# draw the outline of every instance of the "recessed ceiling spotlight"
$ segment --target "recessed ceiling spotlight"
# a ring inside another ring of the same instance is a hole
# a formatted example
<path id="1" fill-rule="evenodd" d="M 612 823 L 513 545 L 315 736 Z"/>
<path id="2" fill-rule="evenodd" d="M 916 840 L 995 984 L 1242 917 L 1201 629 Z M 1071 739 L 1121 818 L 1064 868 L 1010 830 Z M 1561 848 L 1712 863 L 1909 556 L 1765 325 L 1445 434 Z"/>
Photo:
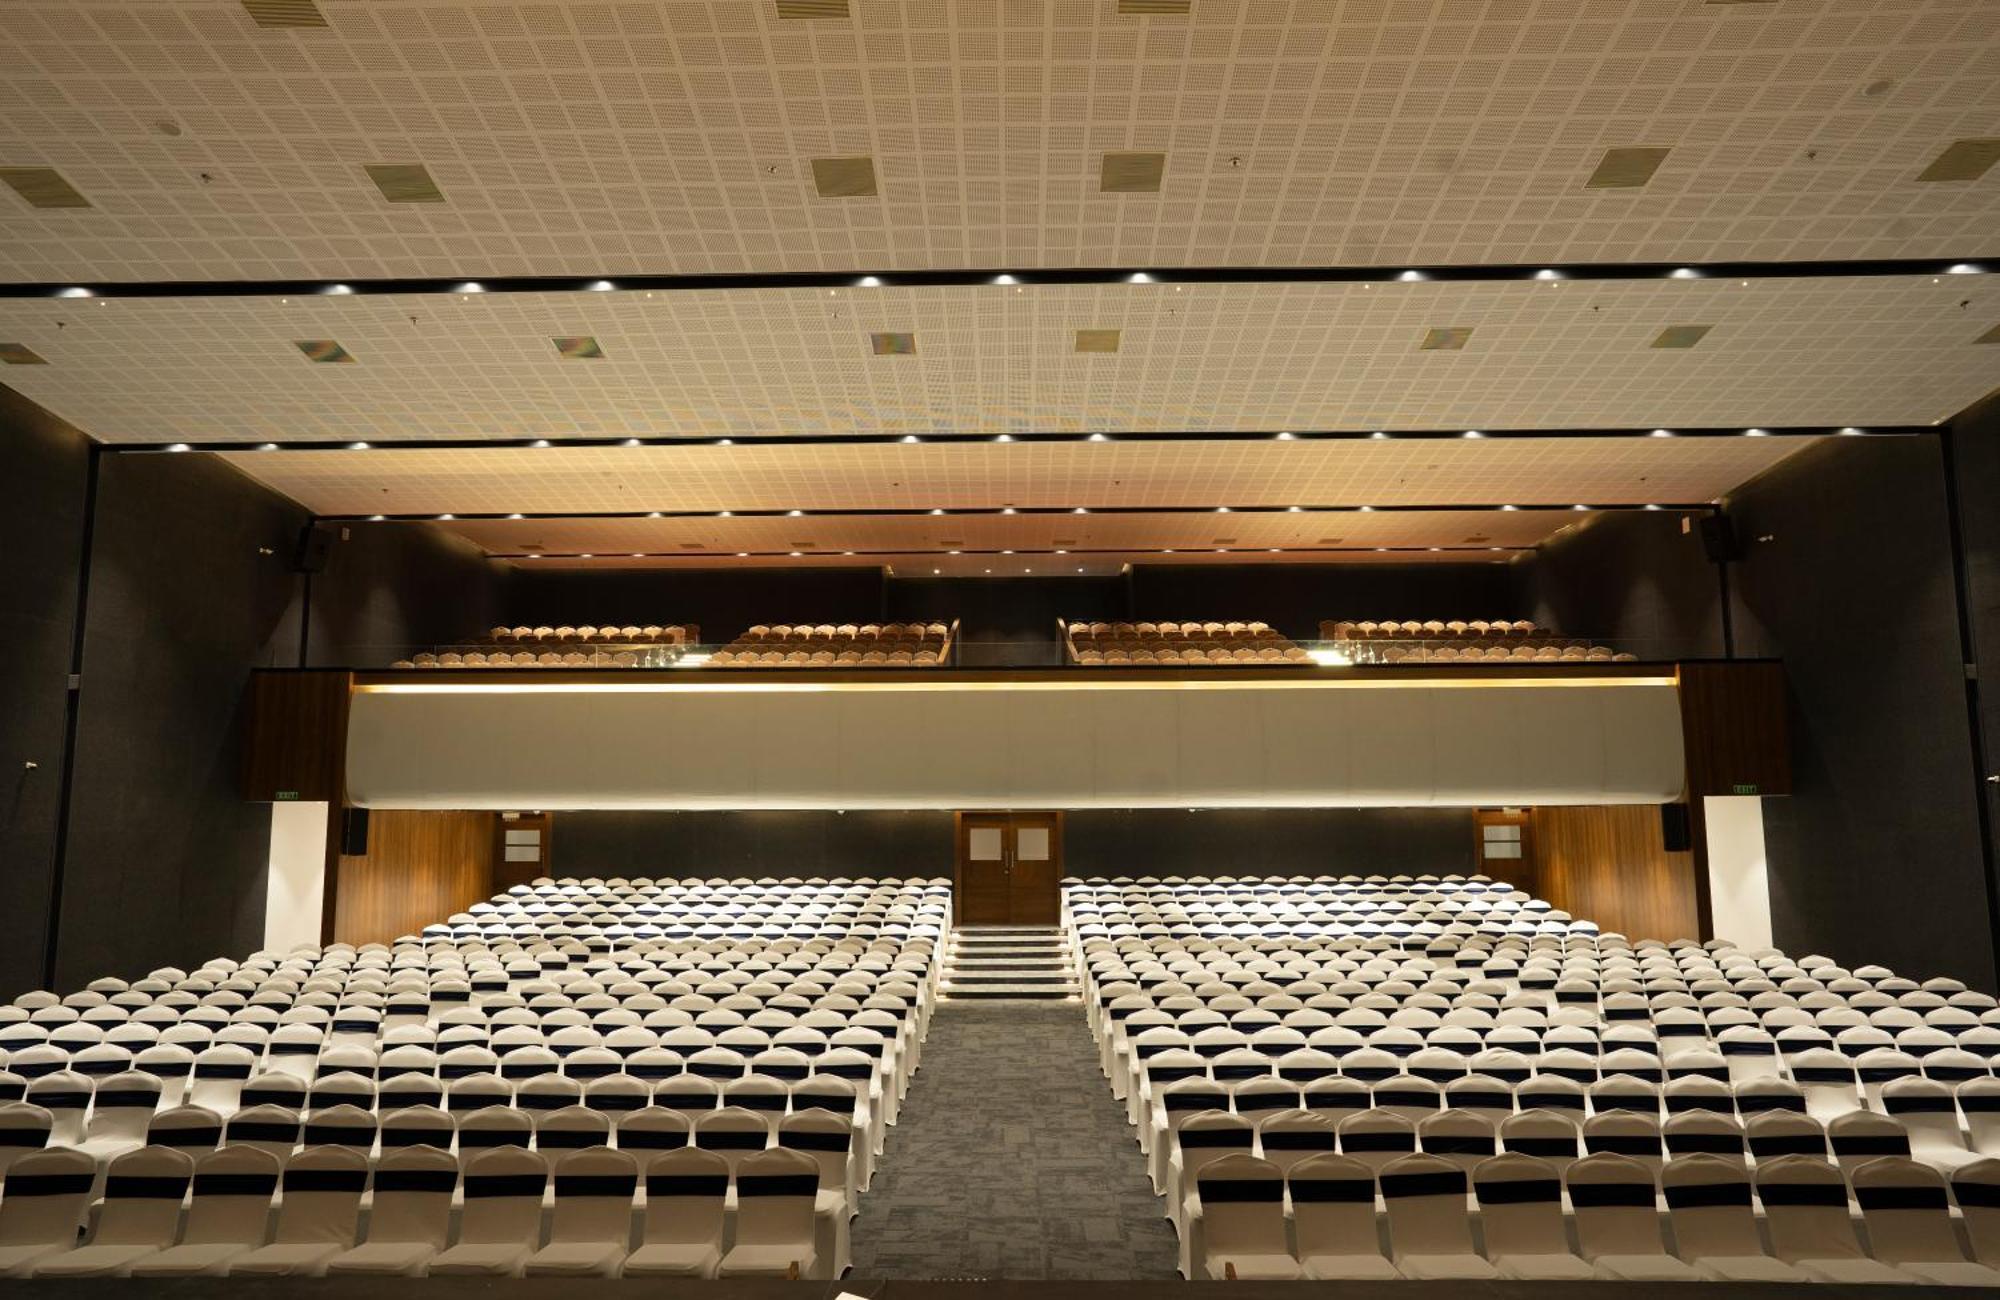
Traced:
<path id="1" fill-rule="evenodd" d="M 578 557 L 586 559 L 595 558 L 594 553 L 583 553 Z"/>
<path id="2" fill-rule="evenodd" d="M 747 552 L 738 552 L 736 554 L 738 558 L 747 558 L 750 554 Z"/>
<path id="3" fill-rule="evenodd" d="M 732 517 L 733 513 L 732 511 L 725 509 L 716 512 L 718 517 Z"/>
<path id="4" fill-rule="evenodd" d="M 371 521 L 375 521 L 378 522 L 386 520 L 386 515 L 380 514 L 374 514 L 369 517 Z"/>
<path id="5" fill-rule="evenodd" d="M 1015 552 L 1011 549 L 1003 549 L 1000 553 L 1004 555 L 1013 555 Z"/>
<path id="6" fill-rule="evenodd" d="M 947 552 L 950 555 L 956 556 L 961 554 L 961 550 L 954 549 Z"/>
<path id="7" fill-rule="evenodd" d="M 1364 513 L 1374 513 L 1375 508 L 1369 505 L 1363 505 L 1359 507 L 1359 512 Z"/>
<path id="8" fill-rule="evenodd" d="M 663 517 L 662 512 L 656 511 L 648 512 L 647 517 L 656 519 Z"/>
<path id="9" fill-rule="evenodd" d="M 1011 443 L 1013 439 L 1011 435 L 1004 433 L 995 437 L 994 441 L 1001 443 Z"/>
<path id="10" fill-rule="evenodd" d="M 58 290 L 54 297 L 70 299 L 86 299 L 94 296 L 93 291 L 83 287 L 68 287 Z"/>
<path id="11" fill-rule="evenodd" d="M 1467 430 L 1462 435 L 1463 438 L 1470 439 L 1480 439 L 1485 436 L 1480 430 Z"/>
<path id="12" fill-rule="evenodd" d="M 992 283 L 996 285 L 1013 285 L 1019 282 L 1013 274 L 1003 273 L 993 277 Z"/>
<path id="13" fill-rule="evenodd" d="M 279 444 L 272 442 L 266 442 L 258 445 L 258 450 L 263 451 L 274 451 L 279 449 Z"/>
<path id="14" fill-rule="evenodd" d="M 370 444 L 365 441 L 358 441 L 348 444 L 347 449 L 352 450 L 366 450 L 370 448 Z"/>
<path id="15" fill-rule="evenodd" d="M 1229 507 L 1225 506 L 1219 506 L 1214 508 L 1214 513 L 1230 513 L 1231 511 Z"/>
<path id="16" fill-rule="evenodd" d="M 941 508 L 932 508 L 929 512 L 930 514 L 935 516 L 944 514 L 946 512 Z"/>
<path id="17" fill-rule="evenodd" d="M 1053 554 L 1060 555 L 1065 555 L 1069 553 L 1066 549 L 1056 549 Z"/>
<path id="18" fill-rule="evenodd" d="M 1977 264 L 1969 263 L 1955 263 L 1947 268 L 1947 274 L 1977 274 L 1982 273 L 1983 267 Z"/>
<path id="19" fill-rule="evenodd" d="M 1519 510 L 1518 506 L 1510 504 L 1504 504 L 1500 506 L 1500 510 L 1504 512 L 1514 512 Z"/>
<path id="20" fill-rule="evenodd" d="M 722 438 L 717 440 L 716 446 L 734 446 L 733 439 L 727 438 Z"/>
<path id="21" fill-rule="evenodd" d="M 524 558 L 533 559 L 539 559 L 543 557 L 540 553 L 530 553 Z"/>
<path id="22" fill-rule="evenodd" d="M 506 517 L 511 520 L 522 520 L 525 516 L 521 513 L 515 512 L 517 513 L 511 513 Z"/>
<path id="23" fill-rule="evenodd" d="M 920 438 L 916 435 L 912 434 L 910 435 L 905 435 L 900 441 L 906 444 L 920 443 Z"/>
<path id="24" fill-rule="evenodd" d="M 474 294 L 486 292 L 482 283 L 475 281 L 465 281 L 457 285 L 454 291 L 461 294 Z"/>
<path id="25" fill-rule="evenodd" d="M 1135 284 L 1147 284 L 1154 283 L 1153 277 L 1144 272 L 1136 272 L 1128 277 L 1127 282 Z"/>
<path id="26" fill-rule="evenodd" d="M 535 439 L 529 445 L 536 448 L 546 448 L 551 445 L 548 439 Z"/>
<path id="27" fill-rule="evenodd" d="M 870 288 L 881 287 L 882 281 L 877 277 L 873 275 L 862 276 L 856 283 L 856 286 Z"/>
<path id="28" fill-rule="evenodd" d="M 1553 268 L 1538 269 L 1533 278 L 1539 281 L 1556 281 L 1562 278 L 1561 273 Z"/>
<path id="29" fill-rule="evenodd" d="M 1388 547 L 1378 546 L 1373 549 L 1375 553 L 1386 553 L 1389 549 Z"/>
<path id="30" fill-rule="evenodd" d="M 791 557 L 800 557 L 803 552 L 796 550 L 788 552 Z"/>
<path id="31" fill-rule="evenodd" d="M 1088 437 L 1088 441 L 1095 442 L 1104 442 L 1110 439 L 1103 433 L 1098 433 L 1093 433 Z"/>
<path id="32" fill-rule="evenodd" d="M 189 444 L 178 442 L 169 445 L 164 449 L 169 452 L 186 452 L 191 450 Z"/>
<path id="33" fill-rule="evenodd" d="M 1368 437 L 1372 440 L 1385 440 L 1391 436 L 1386 432 L 1378 430 L 1370 433 Z"/>
<path id="34" fill-rule="evenodd" d="M 1764 437 L 1769 436 L 1768 432 L 1760 428 L 1746 429 L 1743 436 L 1754 437 Z"/>
<path id="35" fill-rule="evenodd" d="M 1435 546 L 1431 546 L 1426 549 L 1432 553 L 1436 553 L 1440 552 L 1442 548 Z"/>
<path id="36" fill-rule="evenodd" d="M 1572 506 L 1572 511 L 1587 511 L 1592 508 L 1586 504 L 1576 504 Z"/>
<path id="37" fill-rule="evenodd" d="M 638 438 L 627 438 L 620 444 L 626 447 L 638 447 L 643 445 L 642 440 Z"/>
<path id="38" fill-rule="evenodd" d="M 1843 427 L 1837 431 L 1840 436 L 1861 436 L 1865 431 L 1859 428 L 1853 427 Z"/>
<path id="39" fill-rule="evenodd" d="M 1087 508 L 1079 506 L 1080 507 L 1073 508 L 1072 513 L 1075 514 L 1087 514 L 1090 512 Z"/>
<path id="40" fill-rule="evenodd" d="M 322 293 L 329 295 L 348 295 L 354 292 L 350 285 L 342 283 L 334 283 L 324 287 Z"/>
<path id="41" fill-rule="evenodd" d="M 1402 271 L 1397 277 L 1398 280 L 1404 282 L 1415 282 L 1424 280 L 1425 276 L 1420 272 L 1413 269 Z"/>
<path id="42" fill-rule="evenodd" d="M 1163 554 L 1171 554 L 1175 553 L 1173 548 L 1163 548 L 1161 552 Z"/>
<path id="43" fill-rule="evenodd" d="M 1669 278 L 1682 279 L 1694 279 L 1701 278 L 1702 273 L 1697 269 L 1689 267 L 1679 267 L 1669 273 Z"/>
<path id="44" fill-rule="evenodd" d="M 1676 436 L 1672 431 L 1664 429 L 1653 429 L 1649 436 L 1659 438 L 1668 438 Z"/>
<path id="45" fill-rule="evenodd" d="M 616 286 L 612 281 L 605 279 L 599 279 L 589 283 L 587 287 L 590 291 L 602 292 L 615 290 Z"/>
<path id="46" fill-rule="evenodd" d="M 1657 503 L 1648 503 L 1644 505 L 1643 509 L 1649 511 L 1658 511 L 1663 508 Z"/>
<path id="47" fill-rule="evenodd" d="M 629 558 L 645 558 L 644 553 L 631 553 Z"/>
<path id="48" fill-rule="evenodd" d="M 1294 505 L 1287 508 L 1287 512 L 1294 513 L 1302 512 L 1303 507 Z"/>
<path id="49" fill-rule="evenodd" d="M 1013 515 L 1017 513 L 1016 508 L 1009 506 L 1002 509 L 1000 513 L 1004 515 Z"/>
<path id="50" fill-rule="evenodd" d="M 786 512 L 789 517 L 798 517 L 802 516 L 804 512 L 800 509 L 792 509 Z"/>
<path id="51" fill-rule="evenodd" d="M 1295 436 L 1292 432 L 1286 431 L 1281 431 L 1275 435 L 1276 440 L 1294 440 Z"/>

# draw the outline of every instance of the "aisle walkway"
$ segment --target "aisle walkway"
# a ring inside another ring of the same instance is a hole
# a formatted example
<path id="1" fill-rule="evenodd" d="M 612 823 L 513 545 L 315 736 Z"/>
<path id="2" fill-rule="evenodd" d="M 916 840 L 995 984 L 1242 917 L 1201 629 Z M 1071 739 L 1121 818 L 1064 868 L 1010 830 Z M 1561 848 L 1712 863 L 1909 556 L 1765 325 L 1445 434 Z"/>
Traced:
<path id="1" fill-rule="evenodd" d="M 1100 1072 L 1081 1008 L 1074 1002 L 962 1001 L 943 1002 L 932 1021 L 917 1074 L 852 1234 L 855 1279 L 1167 1279 L 1175 1276 L 1176 1240 L 1148 1184 L 1141 1153 Z"/>

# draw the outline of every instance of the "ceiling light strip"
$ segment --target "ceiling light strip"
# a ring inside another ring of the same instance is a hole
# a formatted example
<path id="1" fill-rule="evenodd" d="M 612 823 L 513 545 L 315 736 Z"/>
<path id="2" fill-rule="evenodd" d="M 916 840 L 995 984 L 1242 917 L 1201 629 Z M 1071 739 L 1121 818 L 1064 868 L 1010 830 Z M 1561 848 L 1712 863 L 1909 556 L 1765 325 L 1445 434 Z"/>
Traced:
<path id="1" fill-rule="evenodd" d="M 789 434 L 727 436 L 532 438 L 478 438 L 414 439 L 361 444 L 341 439 L 298 439 L 278 441 L 129 442 L 103 445 L 111 453 L 146 453 L 172 450 L 235 453 L 358 451 L 502 450 L 517 449 L 549 450 L 579 448 L 668 449 L 883 445 L 922 446 L 1149 443 L 1464 440 L 1470 431 L 1462 429 L 1415 430 L 1175 430 L 1108 433 L 1104 432 Z M 1936 433 L 1934 426 L 1770 426 L 1757 427 L 1621 428 L 1482 429 L 1476 432 L 1481 440 L 1543 439 L 1792 437 L 1815 438 L 1838 435 L 1910 436 Z"/>
<path id="2" fill-rule="evenodd" d="M 1418 284 L 1555 280 L 1604 281 L 1839 278 L 1991 273 L 2000 270 L 2000 262 L 1958 258 L 1687 263 L 1606 262 L 1554 264 L 1292 267 L 1230 266 L 932 270 L 731 274 L 500 276 L 470 281 L 464 276 L 344 280 L 209 280 L 113 282 L 88 284 L 45 282 L 0 285 L 0 298 L 28 298 L 89 296 L 137 298 L 414 294 L 464 294 L 472 283 L 485 293 L 556 293 L 616 290 L 653 292 L 848 288 L 1139 284 L 1155 286 L 1252 283 L 1329 283 Z"/>
<path id="3" fill-rule="evenodd" d="M 785 508 L 637 511 L 430 512 L 333 514 L 318 516 L 328 522 L 351 521 L 386 522 L 571 520 L 627 520 L 824 517 L 828 518 L 1066 516 L 1078 514 L 1110 516 L 1198 515 L 1218 513 L 1265 514 L 1461 513 L 1538 512 L 1572 514 L 1578 511 L 1713 510 L 1712 502 L 1622 502 L 1578 504 L 1566 502 L 1526 504 L 1462 503 L 1451 504 L 1178 506 L 1071 506 L 915 508 Z"/>

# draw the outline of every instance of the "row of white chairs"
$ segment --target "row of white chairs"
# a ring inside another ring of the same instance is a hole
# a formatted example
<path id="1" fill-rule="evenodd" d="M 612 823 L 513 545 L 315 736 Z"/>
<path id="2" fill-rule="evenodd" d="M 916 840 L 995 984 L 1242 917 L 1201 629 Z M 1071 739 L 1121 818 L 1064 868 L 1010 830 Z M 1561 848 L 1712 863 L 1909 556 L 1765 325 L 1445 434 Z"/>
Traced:
<path id="1" fill-rule="evenodd" d="M 372 1168 L 365 1154 L 347 1146 L 315 1145 L 284 1155 L 251 1144 L 235 1143 L 195 1155 L 167 1145 L 142 1147 L 112 1160 L 95 1213 L 90 1203 L 95 1163 L 89 1154 L 57 1147 L 18 1159 L 0 1195 L 0 1277 L 98 1277 L 415 1275 L 831 1278 L 838 1272 L 847 1215 L 819 1213 L 824 1153 L 781 1146 L 745 1152 L 737 1160 L 694 1145 L 639 1152 L 595 1146 L 549 1154 L 505 1144 L 460 1157 L 426 1144 L 388 1150 Z"/>
<path id="2" fill-rule="evenodd" d="M 1848 1173 L 1808 1156 L 1784 1156 L 1747 1171 L 1739 1164 L 1703 1154 L 1675 1158 L 1657 1170 L 1614 1153 L 1594 1154 L 1559 1169 L 1530 1155 L 1505 1153 L 1466 1167 L 1427 1153 L 1400 1156 L 1375 1168 L 1343 1154 L 1316 1154 L 1285 1169 L 1249 1154 L 1229 1153 L 1203 1165 L 1196 1180 L 1200 1233 L 1182 1263 L 1187 1276 L 1220 1279 L 1377 1281 L 1399 1278 L 1440 1281 L 1808 1282 L 2000 1287 L 2000 1161 L 1981 1161 L 1947 1182 L 1938 1172 L 1906 1160 L 1877 1158 Z"/>

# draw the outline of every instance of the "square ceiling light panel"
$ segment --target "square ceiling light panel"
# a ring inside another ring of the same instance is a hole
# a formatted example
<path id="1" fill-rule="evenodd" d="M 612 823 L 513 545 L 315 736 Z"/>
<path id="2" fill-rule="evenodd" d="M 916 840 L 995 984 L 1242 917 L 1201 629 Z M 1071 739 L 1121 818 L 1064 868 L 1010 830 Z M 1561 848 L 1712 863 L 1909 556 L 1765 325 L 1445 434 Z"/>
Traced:
<path id="1" fill-rule="evenodd" d="M 1105 153 L 1102 161 L 1100 191 L 1106 193 L 1159 193 L 1162 184 L 1166 155 L 1158 152 Z"/>
<path id="2" fill-rule="evenodd" d="M 1641 188 L 1649 183 L 1670 152 L 1669 148 L 1633 147 L 1608 149 L 1586 183 L 1586 189 Z"/>
<path id="3" fill-rule="evenodd" d="M 875 332 L 870 335 L 872 354 L 879 356 L 916 355 L 915 334 L 908 332 Z"/>
<path id="4" fill-rule="evenodd" d="M 1695 347 L 1711 330 L 1714 326 L 1703 324 L 1665 326 L 1650 346 L 1659 349 L 1689 349 Z"/>
<path id="5" fill-rule="evenodd" d="M 1440 327 L 1427 330 L 1420 344 L 1420 350 L 1463 350 L 1472 335 L 1474 327 Z"/>
<path id="6" fill-rule="evenodd" d="M 1120 350 L 1121 336 L 1121 329 L 1078 329 L 1075 335 L 1075 351 L 1079 353 L 1116 353 Z"/>
<path id="7" fill-rule="evenodd" d="M 91 206 L 90 201 L 77 190 L 55 169 L 43 167 L 0 167 L 0 180 L 14 190 L 19 197 L 33 207 L 47 209 L 86 208 Z"/>
<path id="8" fill-rule="evenodd" d="M 878 192 L 874 163 L 870 156 L 813 158 L 811 164 L 816 191 L 821 198 L 846 198 L 875 196 Z"/>
<path id="9" fill-rule="evenodd" d="M 562 336 L 551 339 L 560 357 L 564 359 L 601 359 L 605 355 L 597 339 L 592 336 Z"/>
<path id="10" fill-rule="evenodd" d="M 294 343 L 307 359 L 315 363 L 352 363 L 355 359 L 337 341 L 325 339 L 299 340 Z"/>
<path id="11" fill-rule="evenodd" d="M 445 201 L 445 197 L 423 164 L 369 164 L 363 166 L 366 172 L 386 200 L 393 203 L 440 203 Z"/>

